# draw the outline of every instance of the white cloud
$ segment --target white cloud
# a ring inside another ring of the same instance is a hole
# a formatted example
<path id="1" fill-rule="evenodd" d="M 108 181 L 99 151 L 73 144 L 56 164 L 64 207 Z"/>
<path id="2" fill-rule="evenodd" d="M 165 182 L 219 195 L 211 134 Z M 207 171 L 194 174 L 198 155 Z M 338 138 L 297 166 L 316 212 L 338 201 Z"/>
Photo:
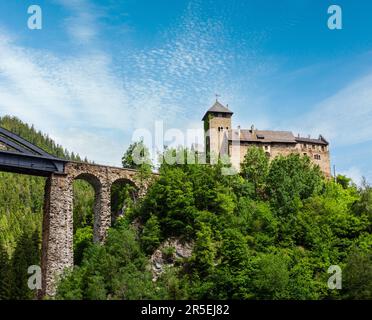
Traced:
<path id="1" fill-rule="evenodd" d="M 136 87 L 132 86 L 125 89 L 122 84 L 122 80 L 111 70 L 111 59 L 103 53 L 87 55 L 62 59 L 49 53 L 42 53 L 20 47 L 3 37 L 0 41 L 0 114 L 9 114 L 17 116 L 28 123 L 32 123 L 45 132 L 58 139 L 56 141 L 69 149 L 87 156 L 94 160 L 97 156 L 95 140 L 100 140 L 100 135 L 106 138 L 106 145 L 110 145 L 112 139 L 121 139 L 127 143 L 130 139 L 130 132 L 136 125 L 136 119 L 142 119 L 141 125 L 147 126 L 149 120 L 155 118 L 157 113 L 161 111 L 161 102 L 154 100 L 156 105 L 151 105 L 144 99 L 129 101 L 128 91 L 136 91 Z M 105 152 L 108 161 L 113 161 L 113 153 Z M 109 133 L 117 130 L 116 138 L 112 138 Z M 120 161 L 120 155 L 115 154 L 115 161 Z M 85 148 L 81 148 L 85 136 Z M 80 137 L 76 137 L 76 132 L 80 132 Z M 123 145 L 119 152 L 123 152 Z"/>
<path id="2" fill-rule="evenodd" d="M 303 115 L 296 120 L 301 124 L 302 129 L 314 135 L 323 134 L 326 138 L 330 140 L 333 146 L 343 146 L 366 142 L 372 140 L 372 73 L 354 81 L 344 88 L 318 104 L 309 114 Z"/>
<path id="3" fill-rule="evenodd" d="M 359 187 L 361 184 L 363 179 L 363 175 L 360 169 L 356 167 L 352 167 L 347 170 L 341 172 L 341 174 L 346 176 L 352 179 L 354 183 L 358 185 Z"/>
<path id="4" fill-rule="evenodd" d="M 55 0 L 57 3 L 62 5 L 70 11 L 71 15 L 64 20 L 64 25 L 72 39 L 78 43 L 84 44 L 88 43 L 96 37 L 98 33 L 97 20 L 97 8 L 94 8 L 92 4 L 87 0 Z"/>
<path id="5" fill-rule="evenodd" d="M 110 52 L 102 49 L 99 44 L 100 30 L 99 17 L 104 14 L 104 10 L 95 10 L 88 0 L 54 0 L 65 7 L 72 13 L 63 20 L 72 39 L 72 52 L 80 51 L 78 55 L 66 55 L 22 47 L 5 29 L 0 40 L 0 111 L 2 115 L 7 114 L 15 115 L 52 136 L 59 144 L 92 160 L 107 163 L 120 163 L 121 155 L 130 141 L 133 130 L 137 128 L 146 128 L 153 129 L 155 121 L 163 121 L 169 127 L 184 129 L 200 125 L 190 123 L 201 118 L 216 92 L 222 94 L 225 101 L 233 100 L 240 88 L 238 84 L 241 80 L 232 81 L 231 72 L 236 62 L 243 63 L 243 57 L 235 53 L 228 45 L 228 37 L 220 21 L 202 21 L 193 10 L 188 10 L 178 25 L 160 36 L 155 47 Z M 264 65 L 258 58 L 252 58 L 243 72 L 253 74 Z"/>
<path id="6" fill-rule="evenodd" d="M 175 126 L 184 125 L 183 118 L 189 106 L 182 98 L 187 91 L 200 90 L 200 95 L 210 95 L 212 82 L 207 83 L 207 76 L 212 74 L 212 67 L 216 65 L 221 58 L 208 45 L 208 32 L 197 27 L 185 26 L 175 39 L 165 39 L 165 44 L 159 49 L 129 53 L 128 64 L 123 61 L 119 68 L 115 66 L 118 59 L 113 62 L 111 55 L 97 48 L 76 56 L 61 57 L 50 52 L 27 49 L 19 45 L 4 31 L 0 41 L 0 112 L 17 116 L 54 137 L 58 143 L 93 160 L 120 163 L 120 157 L 125 145 L 130 141 L 132 129 L 144 127 L 151 128 L 155 120 L 163 120 Z M 84 16 L 82 20 L 74 21 L 82 28 L 86 27 L 96 33 L 91 25 L 93 18 Z M 72 1 L 59 0 L 79 12 L 87 1 Z M 110 148 L 122 149 L 111 153 Z"/>
<path id="7" fill-rule="evenodd" d="M 311 112 L 301 115 L 295 119 L 290 120 L 293 129 L 293 123 L 298 124 L 294 132 L 308 133 L 315 137 L 321 134 L 330 142 L 331 152 L 331 159 L 335 162 L 341 173 L 353 179 L 356 184 L 360 186 L 363 175 L 369 181 L 371 181 L 371 171 L 368 171 L 368 160 L 360 159 L 360 154 L 352 151 L 347 152 L 347 148 L 357 145 L 368 148 L 372 141 L 372 74 L 370 73 L 352 81 L 342 89 L 317 104 Z M 346 153 L 333 159 L 332 155 L 339 147 Z M 357 150 L 363 150 L 359 146 Z M 366 153 L 362 153 L 364 157 Z"/>

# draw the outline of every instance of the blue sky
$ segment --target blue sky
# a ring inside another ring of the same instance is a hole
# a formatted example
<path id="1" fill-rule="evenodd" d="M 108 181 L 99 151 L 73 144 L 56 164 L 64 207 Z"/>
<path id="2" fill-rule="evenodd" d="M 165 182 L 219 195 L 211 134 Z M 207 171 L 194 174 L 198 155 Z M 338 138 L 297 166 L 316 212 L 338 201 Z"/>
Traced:
<path id="1" fill-rule="evenodd" d="M 201 119 L 205 111 L 213 103 L 215 93 L 221 95 L 220 101 L 229 105 L 234 112 L 233 124 L 248 128 L 253 123 L 260 129 L 281 129 L 316 137 L 321 133 L 331 142 L 332 162 L 339 172 L 345 173 L 357 180 L 364 175 L 372 182 L 372 2 L 363 0 L 284 0 L 280 1 L 164 0 L 149 1 L 141 0 L 51 0 L 15 1 L 0 0 L 0 114 L 15 115 L 48 133 L 63 146 L 103 164 L 120 164 L 121 155 L 131 141 L 134 130 L 138 128 L 153 130 L 155 121 L 164 121 L 165 128 L 202 128 Z M 43 10 L 43 30 L 28 30 L 27 25 L 27 7 L 37 3 Z M 341 5 L 343 12 L 343 30 L 332 30 L 327 29 L 327 9 L 332 4 Z"/>

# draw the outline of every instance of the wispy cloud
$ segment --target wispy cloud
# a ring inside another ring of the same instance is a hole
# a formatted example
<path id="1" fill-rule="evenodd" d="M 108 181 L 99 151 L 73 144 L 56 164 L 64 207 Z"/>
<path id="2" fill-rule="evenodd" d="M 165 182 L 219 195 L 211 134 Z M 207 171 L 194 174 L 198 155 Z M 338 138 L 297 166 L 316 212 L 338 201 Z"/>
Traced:
<path id="1" fill-rule="evenodd" d="M 202 21 L 193 10 L 189 9 L 179 23 L 170 30 L 159 36 L 157 47 L 119 52 L 104 51 L 94 39 L 100 34 L 95 22 L 97 19 L 88 0 L 57 0 L 72 11 L 71 15 L 64 20 L 69 23 L 67 30 L 78 49 L 82 42 L 89 42 L 89 50 L 81 50 L 79 54 L 64 55 L 22 47 L 4 30 L 0 43 L 0 113 L 15 115 L 45 131 L 70 150 L 81 153 L 98 162 L 120 163 L 121 154 L 130 141 L 133 128 L 147 128 L 152 129 L 155 121 L 162 120 L 171 127 L 188 128 L 188 121 L 194 123 L 196 114 L 199 119 L 216 91 L 222 93 L 227 101 L 234 96 L 236 85 L 231 79 L 231 70 L 238 58 L 235 52 L 227 46 L 228 37 L 221 22 Z"/>
<path id="2" fill-rule="evenodd" d="M 97 36 L 99 31 L 97 27 L 98 21 L 97 11 L 89 0 L 55 0 L 56 3 L 61 5 L 70 11 L 71 15 L 64 19 L 64 25 L 70 36 L 75 42 L 86 45 Z"/>
<path id="3" fill-rule="evenodd" d="M 330 142 L 331 152 L 331 161 L 335 164 L 338 171 L 353 179 L 355 183 L 360 184 L 363 176 L 367 178 L 368 181 L 372 181 L 372 173 L 367 160 L 370 155 L 366 152 L 372 143 L 372 73 L 366 73 L 352 80 L 339 90 L 315 105 L 310 112 L 298 115 L 296 117 L 283 121 L 283 124 L 297 133 L 310 134 L 316 138 L 320 133 Z"/>
<path id="4" fill-rule="evenodd" d="M 333 146 L 343 146 L 366 142 L 372 140 L 372 74 L 360 78 L 355 80 L 339 91 L 318 104 L 310 113 L 301 116 L 300 123 L 309 133 L 316 134 L 321 133 L 332 141 Z"/>

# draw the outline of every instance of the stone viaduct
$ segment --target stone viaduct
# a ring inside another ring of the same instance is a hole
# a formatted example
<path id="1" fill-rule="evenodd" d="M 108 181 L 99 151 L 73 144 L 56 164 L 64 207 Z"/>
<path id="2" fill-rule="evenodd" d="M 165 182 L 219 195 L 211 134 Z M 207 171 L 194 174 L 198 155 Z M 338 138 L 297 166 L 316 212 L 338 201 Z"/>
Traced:
<path id="1" fill-rule="evenodd" d="M 42 259 L 41 265 L 42 271 L 42 295 L 54 296 L 55 292 L 55 285 L 58 278 L 65 269 L 73 267 L 73 182 L 77 179 L 82 179 L 90 183 L 93 187 L 95 192 L 94 215 L 94 242 L 104 242 L 107 230 L 111 224 L 111 186 L 115 183 L 121 182 L 130 183 L 136 187 L 140 194 L 144 192 L 144 187 L 141 187 L 137 181 L 136 176 L 137 172 L 134 170 L 88 164 L 89 163 L 66 162 L 64 169 L 64 174 L 53 174 L 48 177 L 45 188 L 45 192 L 43 226 Z"/>
<path id="2" fill-rule="evenodd" d="M 129 183 L 136 187 L 138 198 L 146 192 L 146 187 L 138 178 L 138 172 L 134 170 L 92 164 L 84 162 L 74 162 L 54 157 L 43 150 L 4 128 L 0 128 L 0 171 L 42 176 L 46 177 L 42 237 L 42 257 L 41 261 L 42 279 L 42 287 L 39 296 L 54 296 L 56 292 L 56 285 L 59 278 L 66 268 L 72 268 L 74 264 L 73 255 L 73 182 L 78 179 L 82 179 L 91 184 L 95 192 L 94 215 L 94 242 L 103 243 L 105 239 L 107 231 L 111 224 L 111 188 L 114 183 Z"/>

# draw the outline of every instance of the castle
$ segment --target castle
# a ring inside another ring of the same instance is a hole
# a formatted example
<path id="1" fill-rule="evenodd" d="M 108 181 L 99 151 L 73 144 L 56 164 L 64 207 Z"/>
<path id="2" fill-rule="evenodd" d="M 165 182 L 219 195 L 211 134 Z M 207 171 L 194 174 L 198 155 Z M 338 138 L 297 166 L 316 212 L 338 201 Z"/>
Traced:
<path id="1" fill-rule="evenodd" d="M 204 143 L 206 154 L 225 155 L 229 155 L 232 166 L 239 170 L 248 149 L 253 146 L 257 146 L 263 148 L 269 159 L 273 159 L 279 155 L 288 155 L 294 153 L 309 157 L 314 164 L 318 165 L 326 177 L 331 177 L 329 145 L 328 141 L 321 135 L 317 139 L 294 136 L 292 132 L 288 131 L 281 131 L 259 130 L 253 126 L 249 129 L 241 129 L 239 125 L 236 130 L 232 128 L 232 118 L 233 112 L 216 100 L 213 106 L 207 111 L 202 119 L 204 123 L 205 139 Z"/>

